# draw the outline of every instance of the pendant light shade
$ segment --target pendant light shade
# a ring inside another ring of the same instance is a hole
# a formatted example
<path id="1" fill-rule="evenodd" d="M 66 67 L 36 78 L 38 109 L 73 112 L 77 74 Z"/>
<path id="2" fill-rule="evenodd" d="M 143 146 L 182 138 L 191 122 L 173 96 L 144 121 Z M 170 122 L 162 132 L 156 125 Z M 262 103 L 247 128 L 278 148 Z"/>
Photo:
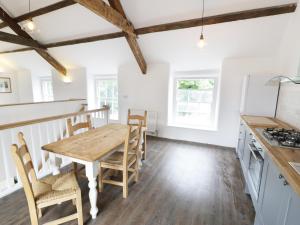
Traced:
<path id="1" fill-rule="evenodd" d="M 199 40 L 197 44 L 199 48 L 203 48 L 206 44 L 206 41 L 205 41 L 203 33 L 202 32 Z"/>
<path id="2" fill-rule="evenodd" d="M 207 44 L 204 38 L 203 32 L 204 24 L 204 0 L 202 0 L 202 22 L 201 33 L 200 38 L 197 43 L 197 46 L 200 48 L 202 48 Z"/>
<path id="3" fill-rule="evenodd" d="M 33 20 L 31 19 L 30 19 L 26 21 L 24 25 L 26 29 L 26 30 L 33 31 L 35 30 L 36 26 Z"/>
<path id="4" fill-rule="evenodd" d="M 23 23 L 23 28 L 25 31 L 32 32 L 36 29 L 36 25 L 31 17 L 30 19 L 26 20 L 24 24 Z M 28 3 L 28 11 L 30 14 L 31 10 L 31 1 L 29 0 Z"/>

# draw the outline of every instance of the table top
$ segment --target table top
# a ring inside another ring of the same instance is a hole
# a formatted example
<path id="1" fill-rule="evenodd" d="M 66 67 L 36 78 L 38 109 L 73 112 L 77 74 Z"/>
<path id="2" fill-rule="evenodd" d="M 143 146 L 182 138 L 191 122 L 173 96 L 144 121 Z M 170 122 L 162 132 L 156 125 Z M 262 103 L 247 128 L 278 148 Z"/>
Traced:
<path id="1" fill-rule="evenodd" d="M 109 124 L 104 126 L 90 130 L 86 132 L 75 135 L 59 141 L 55 142 L 42 146 L 42 149 L 50 152 L 82 160 L 87 161 L 95 161 L 103 157 L 109 153 L 115 148 L 120 145 L 124 143 L 126 136 L 128 130 L 127 125 L 115 124 Z"/>

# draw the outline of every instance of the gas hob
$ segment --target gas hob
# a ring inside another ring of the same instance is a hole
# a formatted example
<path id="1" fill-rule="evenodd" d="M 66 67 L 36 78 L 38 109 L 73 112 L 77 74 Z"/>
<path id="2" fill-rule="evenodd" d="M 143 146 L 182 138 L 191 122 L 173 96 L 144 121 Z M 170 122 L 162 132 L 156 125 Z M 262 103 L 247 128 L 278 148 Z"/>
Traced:
<path id="1" fill-rule="evenodd" d="M 267 128 L 265 129 L 261 128 L 257 128 L 257 130 L 265 139 L 270 145 L 275 146 L 289 148 L 295 148 L 300 149 L 300 132 L 292 129 L 278 128 Z"/>

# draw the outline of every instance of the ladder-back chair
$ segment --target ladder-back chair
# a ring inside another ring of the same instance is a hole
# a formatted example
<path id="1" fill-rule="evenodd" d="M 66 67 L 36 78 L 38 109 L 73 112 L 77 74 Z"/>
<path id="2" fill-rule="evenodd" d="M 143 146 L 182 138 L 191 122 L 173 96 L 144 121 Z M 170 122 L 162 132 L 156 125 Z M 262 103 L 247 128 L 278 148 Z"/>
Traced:
<path id="1" fill-rule="evenodd" d="M 66 201 L 71 201 L 76 204 L 77 212 L 73 214 L 44 224 L 45 225 L 53 225 L 65 223 L 65 222 L 77 219 L 79 225 L 83 225 L 82 205 L 81 198 L 81 191 L 79 187 L 74 173 L 67 173 L 54 176 L 50 176 L 40 179 L 37 178 L 33 165 L 31 156 L 24 138 L 23 133 L 19 132 L 18 136 L 20 147 L 18 147 L 15 143 L 11 148 L 12 157 L 15 163 L 24 188 L 25 194 L 27 199 L 31 222 L 32 225 L 39 225 L 39 220 L 42 216 L 42 209 L 49 206 L 59 204 Z"/>
<path id="2" fill-rule="evenodd" d="M 73 124 L 72 121 L 72 119 L 70 118 L 67 119 L 67 125 L 69 136 L 74 136 L 76 132 L 82 129 L 84 129 L 91 130 L 92 128 L 91 118 L 89 114 L 86 117 L 86 121 L 84 122 L 77 123 Z M 73 162 L 73 168 L 77 177 L 78 174 L 78 168 L 77 170 L 78 164 L 75 162 Z"/>
<path id="3" fill-rule="evenodd" d="M 140 142 L 141 134 L 141 125 L 138 126 L 128 126 L 128 131 L 124 146 L 124 151 L 120 152 L 116 151 L 106 159 L 100 162 L 99 186 L 99 192 L 103 192 L 103 185 L 108 184 L 115 185 L 123 187 L 123 198 L 128 198 L 128 183 L 134 178 L 135 182 L 138 182 L 139 174 L 139 170 L 138 166 L 139 156 L 138 150 Z M 111 170 L 122 171 L 122 181 L 118 181 L 110 179 L 105 179 Z M 129 173 L 131 174 L 129 177 Z"/>
<path id="4" fill-rule="evenodd" d="M 136 126 L 140 124 L 141 122 L 142 126 L 142 137 L 141 144 L 142 146 L 141 151 L 142 157 L 141 155 L 142 160 L 145 160 L 147 155 L 146 141 L 147 137 L 146 133 L 147 125 L 147 112 L 145 109 L 144 114 L 145 115 L 137 115 L 131 114 L 131 110 L 129 108 L 128 111 L 127 124 L 132 126 Z"/>

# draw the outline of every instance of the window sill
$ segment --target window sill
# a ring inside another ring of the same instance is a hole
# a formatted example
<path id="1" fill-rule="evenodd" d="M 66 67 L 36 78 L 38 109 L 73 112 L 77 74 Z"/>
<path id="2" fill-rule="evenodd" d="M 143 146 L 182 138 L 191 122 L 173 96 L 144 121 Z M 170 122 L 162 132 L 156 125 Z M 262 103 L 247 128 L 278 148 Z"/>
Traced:
<path id="1" fill-rule="evenodd" d="M 217 127 L 213 126 L 209 126 L 207 127 L 203 126 L 199 126 L 187 125 L 181 124 L 169 123 L 168 126 L 171 127 L 181 128 L 190 129 L 200 130 L 207 131 L 218 131 Z"/>

